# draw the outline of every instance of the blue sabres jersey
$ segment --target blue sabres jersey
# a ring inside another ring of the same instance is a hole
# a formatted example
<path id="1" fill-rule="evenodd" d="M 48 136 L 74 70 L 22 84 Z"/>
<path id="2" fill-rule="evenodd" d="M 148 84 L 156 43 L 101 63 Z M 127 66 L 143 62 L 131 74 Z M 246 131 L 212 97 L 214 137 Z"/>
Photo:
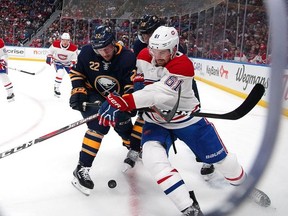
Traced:
<path id="1" fill-rule="evenodd" d="M 133 90 L 133 83 L 131 77 L 135 73 L 136 65 L 136 58 L 134 53 L 119 44 L 116 43 L 116 52 L 114 56 L 110 62 L 105 61 L 100 55 L 95 53 L 90 44 L 83 47 L 78 57 L 77 63 L 72 69 L 70 75 L 71 80 L 73 88 L 80 87 L 84 87 L 89 90 L 95 90 L 104 98 L 111 92 L 115 91 L 121 95 L 125 93 L 131 93 Z"/>

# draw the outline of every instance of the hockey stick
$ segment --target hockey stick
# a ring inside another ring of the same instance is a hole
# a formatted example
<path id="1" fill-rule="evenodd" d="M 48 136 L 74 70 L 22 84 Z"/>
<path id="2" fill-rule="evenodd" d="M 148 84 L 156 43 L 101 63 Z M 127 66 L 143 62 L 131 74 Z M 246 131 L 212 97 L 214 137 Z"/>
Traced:
<path id="1" fill-rule="evenodd" d="M 243 101 L 241 105 L 234 110 L 230 112 L 222 114 L 198 112 L 194 113 L 190 113 L 187 115 L 201 117 L 213 118 L 231 120 L 236 120 L 241 118 L 250 112 L 257 104 L 265 93 L 265 87 L 261 84 L 257 83 L 259 84 L 256 84 L 248 95 L 246 99 Z"/>
<path id="2" fill-rule="evenodd" d="M 15 68 L 7 67 L 12 70 L 13 70 L 24 73 L 31 75 L 35 75 L 37 73 L 30 72 L 23 70 L 22 70 Z"/>
<path id="3" fill-rule="evenodd" d="M 265 90 L 265 87 L 261 84 L 257 83 L 253 88 L 247 97 L 239 107 L 238 107 L 234 110 L 230 112 L 222 114 L 211 113 L 197 112 L 193 113 L 184 111 L 178 111 L 175 113 L 182 115 L 186 115 L 200 117 L 215 118 L 219 119 L 232 120 L 236 120 L 241 118 L 251 111 L 257 104 L 260 100 L 264 94 Z M 168 112 L 166 111 L 161 111 L 160 114 L 163 113 Z"/>
<path id="4" fill-rule="evenodd" d="M 265 87 L 261 84 L 257 83 L 253 88 L 245 100 L 244 100 L 242 104 L 234 110 L 230 112 L 222 114 L 211 113 L 197 112 L 193 113 L 185 111 L 177 111 L 175 114 L 192 116 L 201 117 L 213 118 L 229 120 L 236 120 L 241 118 L 251 111 L 257 104 L 260 100 L 264 94 L 265 90 Z M 171 111 L 167 111 L 159 110 L 160 111 L 159 115 L 168 115 L 164 113 L 166 113 Z M 151 109 L 146 109 L 145 107 L 144 111 L 151 111 Z"/>
<path id="5" fill-rule="evenodd" d="M 64 127 L 49 133 L 40 137 L 27 142 L 21 145 L 10 149 L 1 153 L 0 154 L 0 159 L 1 159 L 8 156 L 12 154 L 20 151 L 32 146 L 33 145 L 41 142 L 60 134 L 74 128 L 79 126 L 92 120 L 96 118 L 97 118 L 98 114 L 95 114 L 88 117 L 75 122 Z"/>
<path id="6" fill-rule="evenodd" d="M 35 72 L 35 75 L 39 74 L 45 70 L 46 69 L 46 65 L 43 66 L 38 70 Z"/>
<path id="7" fill-rule="evenodd" d="M 178 108 L 181 95 L 181 86 L 180 84 L 178 91 L 178 97 L 176 102 L 174 106 L 171 111 L 165 113 L 163 112 L 155 106 L 152 106 L 151 109 L 157 113 L 168 123 L 172 120 L 176 113 Z"/>
<path id="8" fill-rule="evenodd" d="M 200 117 L 215 118 L 219 119 L 234 120 L 240 119 L 248 113 L 255 107 L 262 97 L 265 91 L 265 87 L 261 84 L 257 83 L 253 88 L 247 97 L 239 107 L 232 111 L 227 113 L 221 114 L 212 113 L 196 112 L 193 113 L 184 111 L 177 111 L 173 114 L 178 114 L 185 115 Z M 163 117 L 165 120 L 165 116 L 167 116 L 167 113 L 171 112 L 172 114 L 172 110 L 164 111 L 165 110 L 160 110 L 158 109 L 157 113 Z M 142 108 L 138 110 L 140 111 L 149 112 L 154 112 L 156 111 L 150 108 Z M 86 106 L 99 106 L 99 104 L 87 103 Z M 174 115 L 171 117 L 173 118 Z"/>

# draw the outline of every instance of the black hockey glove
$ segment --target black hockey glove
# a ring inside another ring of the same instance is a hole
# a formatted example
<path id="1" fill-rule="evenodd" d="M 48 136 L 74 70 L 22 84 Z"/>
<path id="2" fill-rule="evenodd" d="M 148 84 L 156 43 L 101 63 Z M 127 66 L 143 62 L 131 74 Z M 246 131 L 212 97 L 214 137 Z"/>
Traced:
<path id="1" fill-rule="evenodd" d="M 72 89 L 71 93 L 70 102 L 70 107 L 73 109 L 81 111 L 86 111 L 83 109 L 85 109 L 83 105 L 84 102 L 87 102 L 88 98 L 87 94 L 87 90 L 83 87 L 80 87 Z"/>

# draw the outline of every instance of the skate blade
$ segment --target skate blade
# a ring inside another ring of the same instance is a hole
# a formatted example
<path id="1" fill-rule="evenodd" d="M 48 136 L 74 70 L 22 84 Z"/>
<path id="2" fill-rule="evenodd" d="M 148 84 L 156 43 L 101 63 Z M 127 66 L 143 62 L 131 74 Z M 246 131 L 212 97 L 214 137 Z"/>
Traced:
<path id="1" fill-rule="evenodd" d="M 82 193 L 87 196 L 89 196 L 91 192 L 91 189 L 84 187 L 81 185 L 80 184 L 77 179 L 78 178 L 74 178 L 71 182 L 73 186 L 77 189 Z"/>
<path id="2" fill-rule="evenodd" d="M 55 94 L 53 95 L 57 98 L 60 98 L 60 95 Z"/>
<path id="3" fill-rule="evenodd" d="M 129 165 L 130 164 L 124 163 L 123 167 L 122 172 L 125 173 L 129 170 L 133 168 Z"/>
<path id="4" fill-rule="evenodd" d="M 210 173 L 212 174 L 202 175 L 204 180 L 207 181 L 209 181 L 214 178 L 214 173 Z"/>
<path id="5" fill-rule="evenodd" d="M 9 102 L 14 102 L 15 100 L 15 98 L 10 98 L 12 99 L 7 99 L 8 102 L 11 103 Z"/>

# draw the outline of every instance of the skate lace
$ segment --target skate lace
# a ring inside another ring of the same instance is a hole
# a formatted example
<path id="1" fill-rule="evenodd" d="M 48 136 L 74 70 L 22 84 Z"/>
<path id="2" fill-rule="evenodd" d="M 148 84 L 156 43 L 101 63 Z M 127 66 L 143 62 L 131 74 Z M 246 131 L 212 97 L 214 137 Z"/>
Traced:
<path id="1" fill-rule="evenodd" d="M 89 177 L 89 172 L 90 168 L 84 167 L 82 167 L 79 171 L 79 173 L 82 179 L 83 178 L 85 180 L 91 180 L 90 175 Z"/>
<path id="2" fill-rule="evenodd" d="M 187 208 L 183 214 L 183 216 L 195 216 L 199 215 L 199 209 L 193 206 L 190 206 L 188 209 Z"/>
<path id="3" fill-rule="evenodd" d="M 127 157 L 133 161 L 135 162 L 137 160 L 139 153 L 136 151 L 132 150 L 131 149 L 128 153 Z"/>
<path id="4" fill-rule="evenodd" d="M 203 168 L 210 168 L 212 166 L 209 164 L 203 163 L 202 169 Z"/>

